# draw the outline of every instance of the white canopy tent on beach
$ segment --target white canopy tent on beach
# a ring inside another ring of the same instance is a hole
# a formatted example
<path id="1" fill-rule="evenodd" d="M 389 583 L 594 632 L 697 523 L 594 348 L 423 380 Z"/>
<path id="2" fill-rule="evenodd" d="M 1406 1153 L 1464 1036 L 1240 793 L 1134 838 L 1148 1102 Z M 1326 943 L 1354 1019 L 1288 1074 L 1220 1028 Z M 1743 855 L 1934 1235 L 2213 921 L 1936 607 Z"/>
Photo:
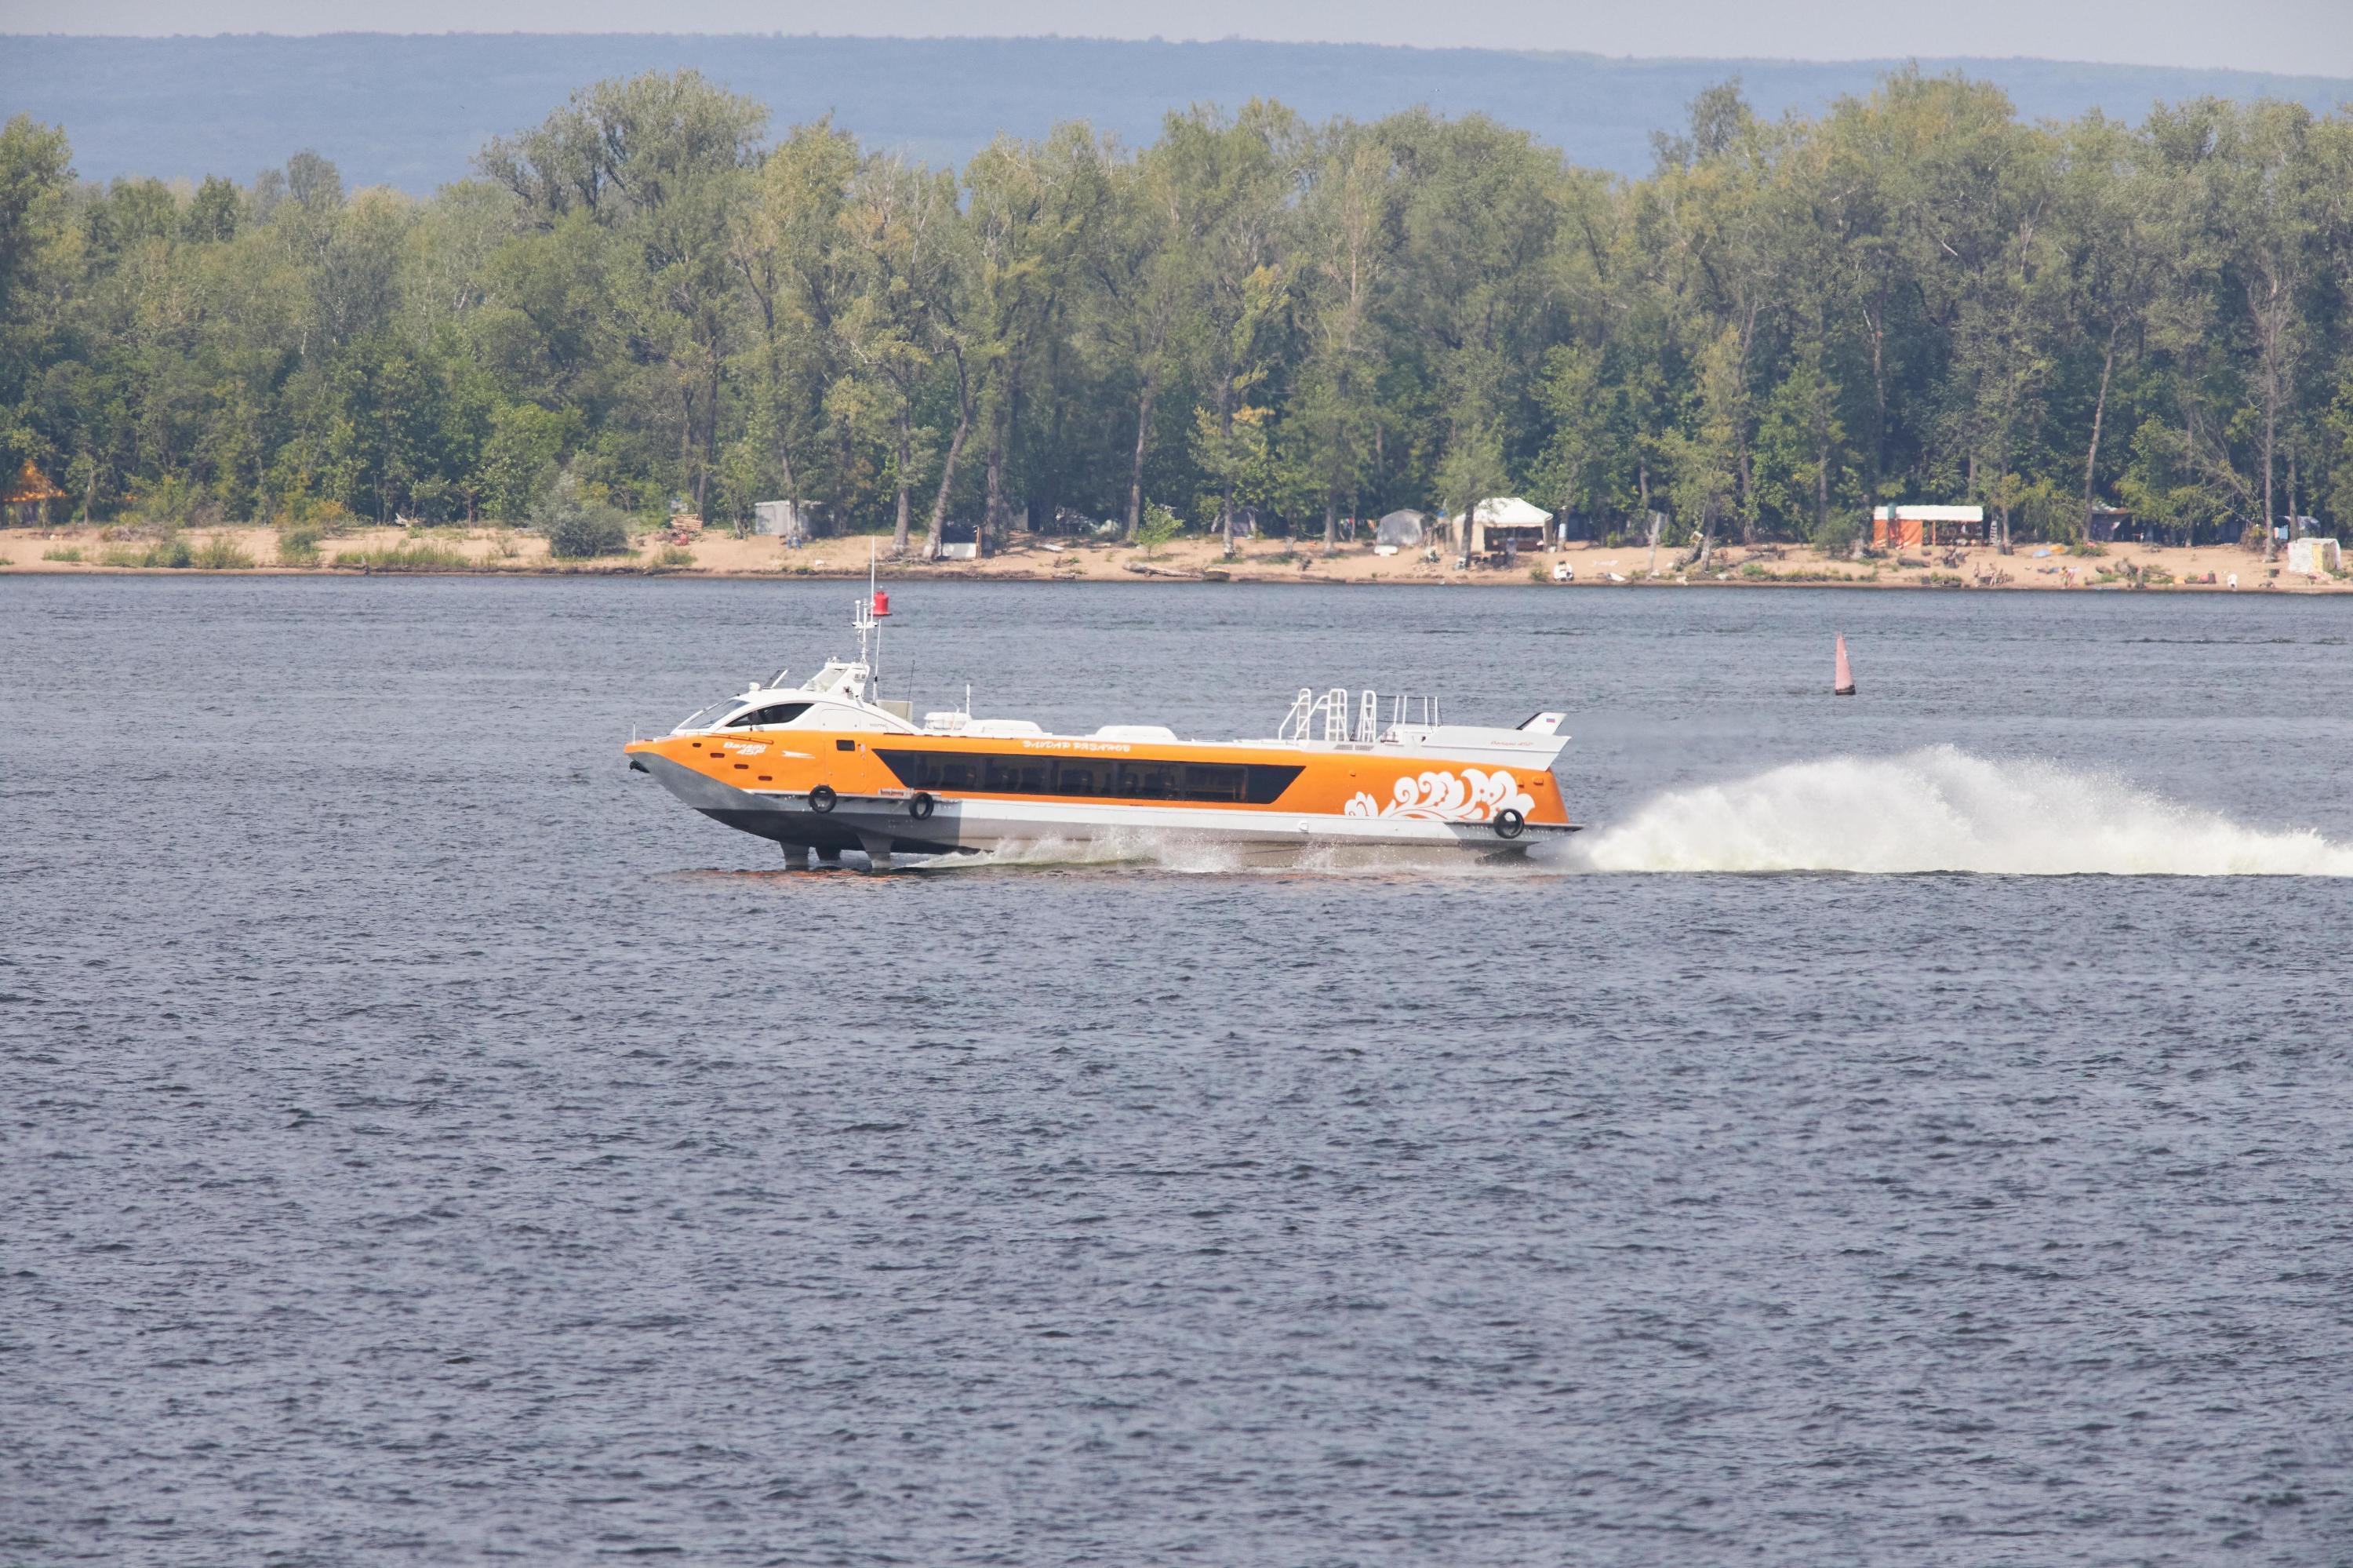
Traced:
<path id="1" fill-rule="evenodd" d="M 1539 549 L 1546 542 L 1553 514 L 1537 507 L 1519 496 L 1485 498 L 1472 508 L 1467 540 L 1461 531 L 1462 518 L 1459 514 L 1445 520 L 1458 539 L 1463 539 L 1467 555 L 1482 555 L 1509 546 Z"/>

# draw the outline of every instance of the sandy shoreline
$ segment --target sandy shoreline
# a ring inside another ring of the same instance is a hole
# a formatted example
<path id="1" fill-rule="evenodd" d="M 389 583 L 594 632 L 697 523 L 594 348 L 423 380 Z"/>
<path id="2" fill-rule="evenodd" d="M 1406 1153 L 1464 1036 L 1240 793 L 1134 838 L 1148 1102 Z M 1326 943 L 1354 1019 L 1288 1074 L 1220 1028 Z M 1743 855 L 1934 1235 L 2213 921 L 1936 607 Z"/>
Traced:
<path id="1" fill-rule="evenodd" d="M 1383 557 L 1359 543 L 1325 557 L 1315 542 L 1250 541 L 1234 559 L 1222 558 L 1213 539 L 1182 539 L 1152 556 L 1132 546 L 1018 536 L 1008 551 L 979 561 L 892 560 L 883 535 L 881 575 L 896 581 L 943 578 L 1073 581 L 1178 581 L 1388 583 L 1522 587 L 1820 586 L 2068 590 L 2227 591 L 2233 573 L 2242 590 L 2335 593 L 2353 590 L 2353 578 L 2309 577 L 2234 546 L 2179 548 L 2109 545 L 2103 555 L 2080 556 L 2045 546 L 2022 546 L 2008 557 L 1986 549 L 1854 561 L 1799 546 L 1719 547 L 1706 573 L 1672 571 L 1679 553 L 1660 550 L 1654 577 L 1645 546 L 1576 546 L 1522 557 L 1514 567 L 1453 570 L 1451 559 L 1431 563 L 1410 552 Z M 0 570 L 13 574 L 324 575 L 382 571 L 506 575 L 644 575 L 735 578 L 849 578 L 865 575 L 869 540 L 852 535 L 788 550 L 776 539 L 707 535 L 677 552 L 655 538 L 628 556 L 578 562 L 551 560 L 542 537 L 501 528 L 358 528 L 323 540 L 316 565 L 280 566 L 277 532 L 262 526 L 190 530 L 180 535 L 195 556 L 192 567 L 146 563 L 153 542 L 120 528 L 0 529 Z M 1571 568 L 1573 584 L 1551 579 L 1556 563 Z"/>

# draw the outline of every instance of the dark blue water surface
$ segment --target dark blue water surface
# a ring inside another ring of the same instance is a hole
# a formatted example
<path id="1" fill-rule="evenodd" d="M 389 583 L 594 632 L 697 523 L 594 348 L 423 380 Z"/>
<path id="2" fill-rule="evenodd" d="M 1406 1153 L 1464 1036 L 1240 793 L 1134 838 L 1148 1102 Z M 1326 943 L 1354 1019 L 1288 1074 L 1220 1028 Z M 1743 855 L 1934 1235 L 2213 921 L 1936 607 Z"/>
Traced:
<path id="1" fill-rule="evenodd" d="M 872 874 L 781 871 L 773 847 L 701 820 L 619 764 L 619 745 L 773 669 L 845 650 L 849 587 L 649 581 L 0 579 L 0 1563 L 336 1564 L 675 1554 L 707 1563 L 2324 1563 L 2353 1561 L 2353 1023 L 2345 981 L 2353 881 L 2136 874 L 2233 865 L 2339 870 L 2353 835 L 2352 605 L 2269 597 L 909 585 L 886 658 L 929 705 L 1080 723 L 1264 734 L 1300 684 L 1436 688 L 1470 721 L 1570 710 L 1563 781 L 1591 830 L 1578 856 L 1522 871 L 1245 871 L 1200 854 Z M 1822 694 L 1841 629 L 1865 687 L 1852 704 Z"/>

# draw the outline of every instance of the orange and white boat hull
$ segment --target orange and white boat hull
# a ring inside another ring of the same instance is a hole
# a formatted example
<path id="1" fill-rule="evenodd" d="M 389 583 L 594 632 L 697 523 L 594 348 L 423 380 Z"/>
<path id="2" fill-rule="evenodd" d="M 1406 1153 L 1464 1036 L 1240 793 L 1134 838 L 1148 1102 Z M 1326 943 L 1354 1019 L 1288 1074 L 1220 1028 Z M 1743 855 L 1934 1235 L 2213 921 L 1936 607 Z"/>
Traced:
<path id="1" fill-rule="evenodd" d="M 737 830 L 827 855 L 851 849 L 874 856 L 985 852 L 1033 843 L 1166 840 L 1291 851 L 1328 847 L 1494 853 L 1518 850 L 1572 831 L 1549 769 L 1463 764 L 1460 761 L 1376 755 L 1377 747 L 1305 749 L 1206 745 L 1143 748 L 1055 739 L 1029 742 L 1030 756 L 927 737 L 776 731 L 745 736 L 676 736 L 631 745 L 628 758 L 692 809 Z M 1127 799 L 1043 792 L 1072 776 L 1109 788 L 1134 783 L 1180 791 L 1198 778 L 1212 789 L 1254 767 L 1229 792 L 1271 799 Z M 917 788 L 968 775 L 984 788 Z M 1029 789 L 986 789 L 987 767 L 1000 765 L 1000 781 Z M 1042 770 L 1061 758 L 1060 778 Z"/>

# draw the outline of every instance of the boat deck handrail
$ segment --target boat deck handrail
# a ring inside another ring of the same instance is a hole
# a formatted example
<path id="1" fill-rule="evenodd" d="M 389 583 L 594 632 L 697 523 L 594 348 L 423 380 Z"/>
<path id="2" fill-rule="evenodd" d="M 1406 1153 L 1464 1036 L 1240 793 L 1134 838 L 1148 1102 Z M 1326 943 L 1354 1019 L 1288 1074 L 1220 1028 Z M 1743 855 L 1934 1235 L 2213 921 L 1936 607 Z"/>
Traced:
<path id="1" fill-rule="evenodd" d="M 1409 723 L 1431 729 L 1442 723 L 1439 700 L 1431 694 L 1397 693 L 1388 698 L 1390 715 L 1385 726 L 1380 716 L 1384 695 L 1372 688 L 1364 689 L 1353 702 L 1348 689 L 1335 686 L 1320 694 L 1303 686 L 1278 727 L 1275 737 L 1280 741 L 1371 744 Z"/>

